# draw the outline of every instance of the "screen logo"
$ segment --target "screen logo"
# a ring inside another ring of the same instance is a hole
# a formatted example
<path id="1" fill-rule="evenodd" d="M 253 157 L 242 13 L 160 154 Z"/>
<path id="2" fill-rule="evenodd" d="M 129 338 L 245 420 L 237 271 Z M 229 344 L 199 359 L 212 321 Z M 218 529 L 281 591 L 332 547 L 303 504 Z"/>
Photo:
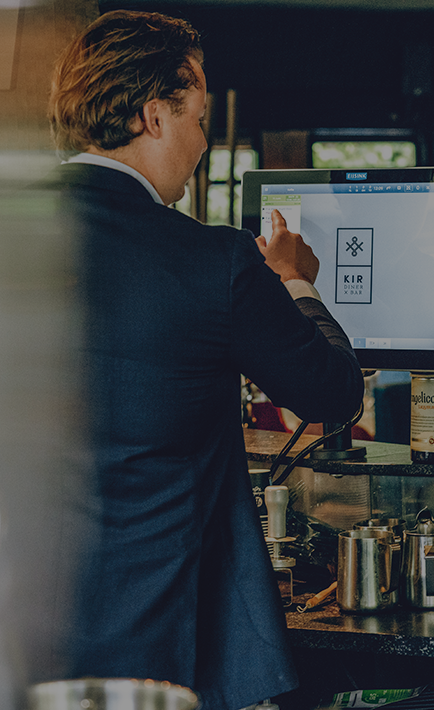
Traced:
<path id="1" fill-rule="evenodd" d="M 349 172 L 347 173 L 346 174 L 346 179 L 349 180 L 366 180 L 367 178 L 367 172 Z"/>

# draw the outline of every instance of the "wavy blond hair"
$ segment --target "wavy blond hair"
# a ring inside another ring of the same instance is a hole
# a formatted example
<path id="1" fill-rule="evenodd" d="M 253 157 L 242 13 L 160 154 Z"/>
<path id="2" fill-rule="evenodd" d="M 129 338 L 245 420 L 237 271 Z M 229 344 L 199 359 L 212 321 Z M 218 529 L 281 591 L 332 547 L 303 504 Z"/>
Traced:
<path id="1" fill-rule="evenodd" d="M 137 114 L 141 115 L 144 104 L 155 98 L 169 101 L 173 112 L 182 112 L 186 90 L 199 84 L 190 61 L 191 57 L 202 63 L 203 57 L 198 34 L 187 21 L 156 13 L 116 10 L 105 14 L 93 23 L 64 50 L 56 65 L 52 83 L 48 115 L 55 144 L 62 151 L 85 151 L 91 146 L 106 150 L 126 145 L 139 134 L 133 131 L 132 124 Z"/>

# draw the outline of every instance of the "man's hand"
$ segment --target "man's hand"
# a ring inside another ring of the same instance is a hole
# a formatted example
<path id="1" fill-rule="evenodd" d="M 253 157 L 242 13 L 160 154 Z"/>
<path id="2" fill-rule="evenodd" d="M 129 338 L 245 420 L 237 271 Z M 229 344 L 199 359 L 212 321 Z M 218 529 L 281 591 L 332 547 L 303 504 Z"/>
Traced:
<path id="1" fill-rule="evenodd" d="M 319 261 L 312 251 L 311 247 L 307 245 L 299 234 L 292 233 L 287 230 L 286 221 L 276 208 L 272 213 L 272 236 L 268 246 L 264 237 L 260 236 L 255 239 L 260 251 L 266 259 L 266 263 L 274 272 L 278 274 L 283 282 L 293 279 L 300 279 L 314 284 L 319 268 Z"/>

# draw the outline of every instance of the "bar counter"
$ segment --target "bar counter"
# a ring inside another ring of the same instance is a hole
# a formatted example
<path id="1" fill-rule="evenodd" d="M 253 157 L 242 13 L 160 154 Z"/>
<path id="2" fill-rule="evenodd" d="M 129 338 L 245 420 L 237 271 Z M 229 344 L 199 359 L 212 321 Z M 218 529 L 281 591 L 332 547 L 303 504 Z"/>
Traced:
<path id="1" fill-rule="evenodd" d="M 386 665 L 391 663 L 394 670 L 388 677 L 388 682 L 396 685 L 367 685 L 359 687 L 404 687 L 398 683 L 420 683 L 431 682 L 434 675 L 434 609 L 418 610 L 397 605 L 394 609 L 371 614 L 352 614 L 341 612 L 333 594 L 322 605 L 302 613 L 297 612 L 297 605 L 303 607 L 309 598 L 320 591 L 322 587 L 312 588 L 302 584 L 294 584 L 294 599 L 291 607 L 287 605 L 289 590 L 287 582 L 279 581 L 291 646 L 309 667 L 315 658 L 315 665 L 320 662 L 323 682 L 327 682 L 327 673 L 332 678 L 337 666 L 353 662 L 353 669 L 366 668 L 368 659 L 374 659 L 367 675 L 372 683 L 376 668 L 383 672 Z M 367 456 L 357 461 L 324 461 L 304 459 L 298 465 L 320 472 L 354 476 L 360 475 L 418 477 L 427 480 L 434 475 L 434 465 L 411 463 L 410 446 L 367 441 L 359 441 L 352 444 L 366 446 Z M 247 457 L 253 468 L 269 468 L 283 447 L 289 440 L 290 434 L 280 432 L 245 429 L 244 434 Z M 286 462 L 318 437 L 311 435 L 302 435 L 290 454 Z M 310 681 L 308 674 L 305 685 L 308 689 Z M 335 680 L 335 688 L 339 687 L 339 681 Z M 293 570 L 296 579 L 297 565 Z"/>
<path id="2" fill-rule="evenodd" d="M 306 602 L 315 592 L 296 595 L 292 605 L 285 609 L 287 625 L 292 646 L 307 649 L 324 649 L 337 651 L 362 652 L 377 654 L 391 654 L 399 656 L 414 656 L 434 658 L 434 610 L 420 610 L 404 608 L 398 605 L 394 609 L 372 614 L 351 614 L 341 612 L 333 594 L 332 600 L 303 613 L 297 612 L 297 605 L 304 606 Z M 283 599 L 288 594 L 287 583 L 278 582 Z"/>
<path id="3" fill-rule="evenodd" d="M 434 610 L 409 610 L 398 606 L 393 610 L 367 615 L 342 613 L 333 595 L 332 601 L 300 614 L 296 609 L 297 605 L 303 606 L 313 593 L 295 595 L 293 604 L 285 609 L 289 640 L 300 681 L 295 704 L 289 704 L 285 710 L 295 707 L 299 710 L 313 710 L 324 704 L 324 699 L 331 699 L 335 693 L 358 689 L 383 688 L 415 688 L 432 684 L 434 676 Z M 280 582 L 283 599 L 287 593 L 284 583 Z"/>
<path id="4" fill-rule="evenodd" d="M 406 445 L 394 444 L 372 441 L 353 441 L 353 446 L 365 446 L 367 451 L 366 458 L 358 460 L 313 460 L 308 457 L 298 464 L 320 472 L 346 475 L 409 476 L 434 477 L 434 465 L 415 463 L 411 462 L 410 447 Z M 290 438 L 290 433 L 250 429 L 244 429 L 244 438 L 248 460 L 262 463 L 265 467 L 271 465 Z M 312 435 L 302 435 L 291 451 L 292 457 L 319 437 Z M 287 464 L 292 459 L 290 455 L 286 460 Z"/>

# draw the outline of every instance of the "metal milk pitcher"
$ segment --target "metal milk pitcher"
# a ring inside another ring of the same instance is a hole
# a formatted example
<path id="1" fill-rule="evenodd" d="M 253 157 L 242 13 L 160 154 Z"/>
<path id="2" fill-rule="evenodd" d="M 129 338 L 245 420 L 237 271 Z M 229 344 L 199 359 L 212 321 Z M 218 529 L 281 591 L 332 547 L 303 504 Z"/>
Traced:
<path id="1" fill-rule="evenodd" d="M 372 518 L 357 523 L 352 527 L 355 529 L 368 529 L 386 530 L 392 531 L 396 540 L 402 540 L 403 532 L 406 527 L 406 523 L 405 519 L 395 518 Z"/>
<path id="2" fill-rule="evenodd" d="M 415 528 L 404 532 L 404 541 L 402 575 L 402 589 L 405 601 L 408 605 L 418 608 L 429 608 L 434 607 L 434 522 L 429 509 L 425 508 L 417 514 Z"/>
<path id="3" fill-rule="evenodd" d="M 393 607 L 398 598 L 398 591 L 401 560 L 401 544 L 396 541 L 392 532 L 387 530 L 364 529 L 347 531 L 339 533 L 338 552 L 337 601 L 343 611 L 367 613 L 383 610 Z"/>

